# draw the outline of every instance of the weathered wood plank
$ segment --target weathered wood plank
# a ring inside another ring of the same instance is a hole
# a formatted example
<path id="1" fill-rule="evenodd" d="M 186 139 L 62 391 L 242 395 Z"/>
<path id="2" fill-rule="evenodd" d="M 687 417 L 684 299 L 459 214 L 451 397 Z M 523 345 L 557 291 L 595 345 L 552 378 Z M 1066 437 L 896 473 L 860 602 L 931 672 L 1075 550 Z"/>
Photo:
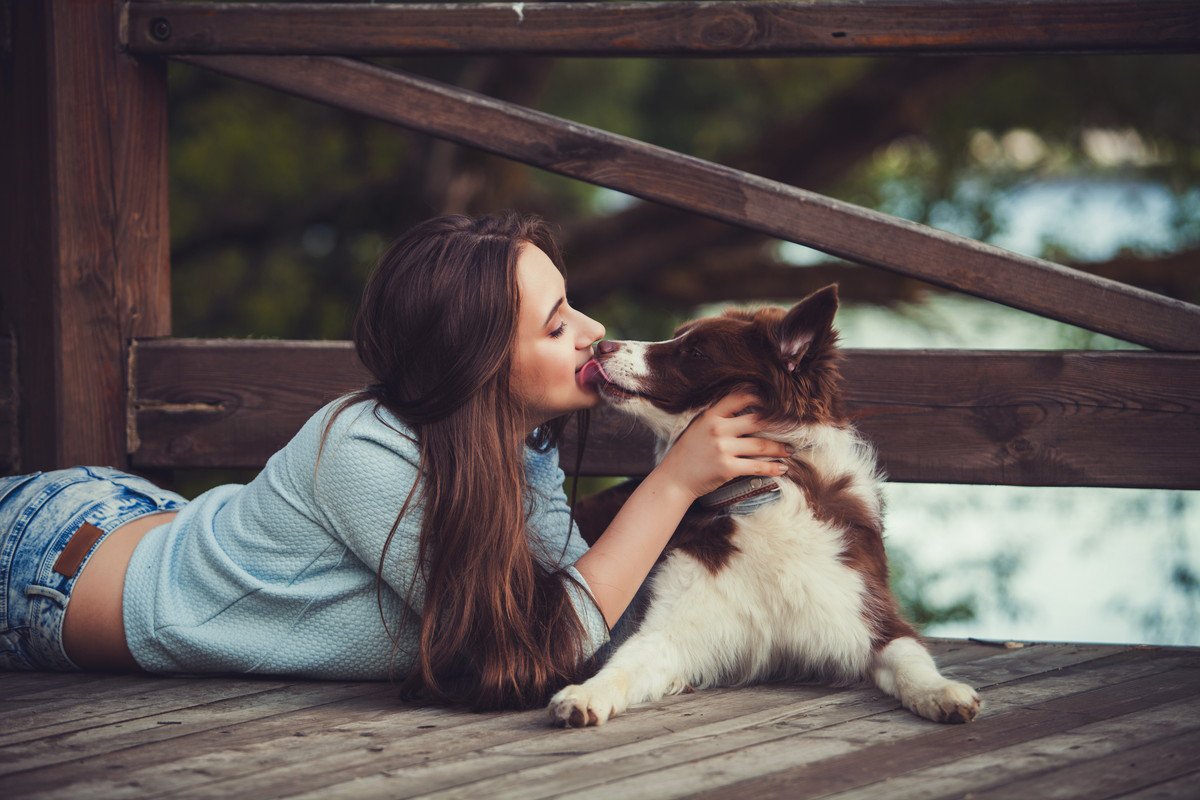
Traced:
<path id="1" fill-rule="evenodd" d="M 896 774 L 942 763 L 1072 729 L 1083 724 L 1200 693 L 1200 674 L 1195 670 L 1174 670 L 1186 657 L 1173 662 L 1089 664 L 994 687 L 985 693 L 985 716 L 967 728 L 952 726 L 935 728 L 902 711 L 889 712 L 885 725 L 876 718 L 850 721 L 813 731 L 807 718 L 797 720 L 797 733 L 756 745 L 590 788 L 574 795 L 582 799 L 603 797 L 662 798 L 690 795 L 709 797 L 815 797 L 869 783 Z M 1055 702 L 1088 693 L 1094 709 L 1089 715 L 1065 713 L 1056 709 Z M 1138 693 L 1157 691 L 1140 699 Z"/>
<path id="2" fill-rule="evenodd" d="M 50 469 L 79 464 L 126 465 L 126 338 L 133 336 L 158 336 L 170 333 L 167 206 L 166 65 L 160 60 L 140 61 L 120 51 L 116 39 L 116 0 L 97 2 L 48 1 L 4 4 L 11 26 L 11 70 L 6 63 L 0 117 L 20 123 L 0 125 L 6 179 L 0 182 L 0 224 L 4 256 L 0 261 L 0 295 L 5 297 L 0 331 L 12 332 L 18 346 L 20 460 L 23 470 Z"/>
<path id="3" fill-rule="evenodd" d="M 227 679 L 188 679 L 191 687 L 181 690 L 173 704 L 165 701 L 158 706 L 130 711 L 121 718 L 119 710 L 85 724 L 41 730 L 39 737 L 0 746 L 0 771 L 6 787 L 47 790 L 70 785 L 94 773 L 111 777 L 106 771 L 110 753 L 135 748 L 122 756 L 134 763 L 146 747 L 159 765 L 172 764 L 179 752 L 176 740 L 210 732 L 215 740 L 228 735 L 220 732 L 236 724 L 251 721 L 273 726 L 291 736 L 303 722 L 316 716 L 329 725 L 330 708 L 352 707 L 357 703 L 372 709 L 395 711 L 389 695 L 393 690 L 376 682 L 368 683 L 308 681 L 277 686 L 259 691 L 247 691 L 225 686 Z M 155 750 L 151 744 L 170 741 L 163 750 Z"/>
<path id="4" fill-rule="evenodd" d="M 1079 485 L 1195 488 L 1200 485 L 1200 356 L 1133 352 L 882 351 L 850 349 L 844 368 L 848 406 L 865 435 L 875 443 L 891 480 L 1070 486 Z M 134 464 L 143 467 L 261 467 L 323 403 L 370 381 L 347 342 L 165 339 L 135 342 L 131 363 L 136 420 Z M 631 419 L 603 406 L 594 412 L 582 473 L 592 475 L 645 475 L 654 467 L 651 435 Z M 574 470 L 574 425 L 559 455 L 565 471 Z"/>
<path id="5" fill-rule="evenodd" d="M 1053 699 L 1036 706 L 997 716 L 987 725 L 972 730 L 968 741 L 959 742 L 948 732 L 878 743 L 868 730 L 855 740 L 867 745 L 772 774 L 722 786 L 700 796 L 711 797 L 746 796 L 804 798 L 825 797 L 844 788 L 873 783 L 930 764 L 948 764 L 986 752 L 1044 739 L 1066 731 L 1077 732 L 1080 726 L 1093 720 L 1118 717 L 1138 709 L 1174 704 L 1195 697 L 1198 689 L 1195 670 L 1185 670 L 1182 678 L 1171 681 L 1175 674 L 1097 688 L 1064 699 L 1086 698 L 1093 705 L 1087 714 L 1064 713 Z M 1137 693 L 1150 687 L 1154 690 L 1141 698 Z"/>
<path id="6" fill-rule="evenodd" d="M 1081 726 L 1075 729 L 968 757 L 934 767 L 888 776 L 882 781 L 827 796 L 826 800 L 873 800 L 885 796 L 890 800 L 937 800 L 979 795 L 983 790 L 1007 785 L 1016 780 L 1041 775 L 1063 766 L 1100 758 L 1121 757 L 1131 748 L 1200 729 L 1200 695 L 1142 710 L 1112 719 Z"/>
<path id="7" fill-rule="evenodd" d="M 1194 51 L 1200 47 L 1200 25 L 1188 0 L 1087 0 L 1036 0 L 1019 4 L 981 0 L 888 0 L 863 3 L 846 0 L 825 0 L 821 3 L 791 2 L 494 3 L 384 4 L 302 4 L 154 3 L 130 7 L 128 37 L 131 51 L 145 53 L 294 53 L 360 55 L 511 53 L 604 56 L 730 56 L 964 52 L 987 53 L 1135 52 Z"/>
<path id="8" fill-rule="evenodd" d="M 869 688 L 800 701 L 787 698 L 766 710 L 729 720 L 711 720 L 696 728 L 660 718 L 656 711 L 639 706 L 615 721 L 605 733 L 571 742 L 572 768 L 563 770 L 559 753 L 564 749 L 554 738 L 525 740 L 515 744 L 464 753 L 427 764 L 407 767 L 402 772 L 379 779 L 388 792 L 405 795 L 434 793 L 443 797 L 508 796 L 531 798 L 562 796 L 591 787 L 599 787 L 616 779 L 654 771 L 709 755 L 725 753 L 793 734 L 798 718 L 818 728 L 858 719 L 875 718 L 898 707 L 897 702 Z M 1114 653 L 1113 648 L 1039 646 L 1022 652 L 972 659 L 981 671 L 1003 660 L 1008 679 L 1031 676 Z"/>
<path id="9" fill-rule="evenodd" d="M 177 56 L 182 61 L 497 154 L 538 167 L 812 247 L 843 258 L 887 269 L 1160 350 L 1200 352 L 1200 307 L 868 209 L 437 82 L 347 59 L 295 56 Z"/>
<path id="10" fill-rule="evenodd" d="M 13 700 L 4 704 L 4 715 L 22 714 L 35 705 L 39 714 L 30 718 L 29 724 L 0 733 L 0 753 L 11 754 L 30 742 L 126 722 L 202 704 L 219 702 L 223 699 L 252 697 L 257 693 L 284 690 L 290 685 L 285 682 L 271 681 L 237 680 L 147 679 L 142 676 L 134 676 L 135 680 L 123 686 L 110 684 L 101 690 L 86 693 L 87 703 L 80 702 L 80 697 L 65 697 L 59 700 L 28 702 Z M 0 770 L 12 770 L 16 759 L 5 758 Z M 46 709 L 46 717 L 41 717 L 42 708 Z"/>
<path id="11" fill-rule="evenodd" d="M 1122 800 L 1194 800 L 1197 785 L 1200 785 L 1200 770 L 1196 770 L 1140 790 L 1121 795 Z"/>
<path id="12" fill-rule="evenodd" d="M 688 759 L 688 748 L 754 727 L 753 720 L 739 721 L 736 709 L 727 708 L 719 720 L 711 713 L 713 700 L 742 705 L 766 735 L 793 734 L 792 750 L 825 749 L 830 741 L 848 744 L 853 750 L 918 740 L 927 733 L 953 730 L 919 720 L 870 690 L 836 692 L 804 700 L 794 694 L 817 688 L 778 685 L 680 695 L 633 711 L 601 730 L 564 731 L 547 727 L 543 712 L 476 714 L 436 708 L 397 709 L 387 695 L 352 697 L 294 711 L 270 702 L 271 692 L 246 699 L 257 714 L 240 722 L 230 708 L 240 702 L 237 698 L 134 722 L 90 728 L 64 738 L 71 747 L 88 741 L 90 753 L 63 754 L 58 736 L 42 739 L 52 770 L 38 767 L 18 773 L 37 784 L 8 783 L 20 796 L 77 797 L 82 793 L 116 798 L 168 793 L 191 797 L 226 796 L 238 786 L 254 787 L 255 795 L 360 796 L 378 791 L 393 797 L 406 775 L 439 773 L 448 793 L 460 796 L 510 778 L 503 771 L 481 781 L 470 780 L 507 759 L 519 769 L 541 764 L 551 778 L 514 783 L 550 796 L 558 780 L 573 781 L 580 775 L 604 779 L 606 756 L 623 769 L 622 749 L 629 758 L 657 753 L 677 764 L 705 764 Z M 1129 714 L 1168 704 L 1167 695 L 1182 689 L 1173 674 L 1196 662 L 1196 650 L 1126 649 L 1100 646 L 1034 645 L 1021 650 L 999 650 L 976 643 L 932 641 L 931 648 L 956 662 L 945 670 L 990 675 L 1001 685 L 985 689 L 988 716 L 964 730 L 973 739 L 989 718 L 1014 714 L 1074 718 L 1078 727 L 1105 720 L 1091 713 L 1098 706 L 1116 714 L 1123 702 Z M 614 744 L 607 739 L 638 719 L 658 725 Z M 799 702 L 817 703 L 816 709 L 778 717 L 783 705 Z M 573 794 L 610 797 L 619 784 L 600 785 Z M 845 720 L 820 719 L 838 709 L 858 709 Z M 466 783 L 454 777 L 454 760 L 464 760 Z M 650 758 L 642 784 L 659 779 Z M 341 689 L 351 684 L 315 682 L 305 685 Z M 1194 685 L 1180 702 L 1193 702 L 1199 693 Z M 1088 687 L 1101 688 L 1109 694 L 1088 696 Z M 463 754 L 476 752 L 483 769 Z M 518 796 L 501 789 L 494 796 Z M 409 766 L 392 766 L 404 758 Z"/>
<path id="13" fill-rule="evenodd" d="M 1145 353 L 890 351 L 853 350 L 844 365 L 848 403 L 860 429 L 878 448 L 883 466 L 897 480 L 1036 485 L 1090 485 L 1195 488 L 1200 485 L 1200 458 L 1189 454 L 1200 452 L 1200 358 L 1167 356 L 1170 361 L 1140 360 Z"/>
<path id="14" fill-rule="evenodd" d="M 138 680 L 137 676 L 112 675 L 103 673 L 4 672 L 0 671 L 0 699 L 11 700 L 42 696 L 58 696 L 59 692 L 75 692 L 85 685 L 93 683 L 103 683 L 128 677 Z"/>
<path id="15" fill-rule="evenodd" d="M 596 730 L 563 730 L 550 727 L 544 711 L 536 711 L 465 728 L 460 726 L 441 734 L 432 731 L 420 740 L 425 753 L 415 754 L 405 742 L 392 743 L 392 731 L 376 725 L 377 741 L 384 748 L 372 754 L 329 740 L 304 760 L 209 785 L 206 795 L 292 793 L 299 787 L 308 796 L 352 794 L 356 791 L 375 791 L 388 796 L 426 794 L 445 784 L 453 786 L 478 775 L 494 775 L 528 766 L 549 764 L 548 771 L 561 774 L 564 752 L 577 758 L 594 751 L 623 746 L 616 755 L 642 750 L 662 758 L 661 748 L 674 748 L 682 741 L 721 742 L 747 728 L 753 738 L 776 734 L 783 720 L 841 720 L 862 718 L 897 708 L 896 702 L 871 689 L 833 693 L 825 687 L 776 684 L 756 687 L 752 691 L 719 690 L 669 698 L 640 707 L 599 734 Z M 1045 647 L 1034 651 L 1006 653 L 1010 671 L 1019 671 L 1018 663 L 1026 663 L 1025 676 L 1092 659 L 1111 658 L 1112 647 Z M 535 797 L 546 785 L 539 771 L 535 781 L 520 780 L 518 795 Z M 352 785 L 329 786 L 350 775 L 358 776 Z M 580 777 L 605 774 L 586 771 Z"/>
<path id="16" fill-rule="evenodd" d="M 1046 800 L 1061 798 L 1105 798 L 1118 797 L 1129 791 L 1150 787 L 1159 782 L 1194 772 L 1197 764 L 1196 753 L 1200 751 L 1200 732 L 1194 731 L 1121 751 L 1119 758 L 1102 757 L 971 795 L 982 800 L 1023 799 L 1033 796 Z"/>
<path id="17" fill-rule="evenodd" d="M 119 746 L 112 738 L 92 737 L 87 758 L 76 758 L 37 784 L 52 792 L 74 790 L 85 780 L 88 789 L 111 797 L 136 790 L 139 797 L 149 792 L 182 792 L 220 796 L 223 789 L 217 782 L 231 777 L 272 775 L 278 766 L 285 779 L 306 769 L 307 762 L 344 751 L 355 754 L 369 766 L 385 748 L 396 747 L 418 760 L 434 756 L 449 742 L 461 745 L 488 738 L 518 740 L 532 731 L 545 731 L 543 712 L 474 714 L 468 710 L 403 706 L 385 691 L 373 695 L 332 702 L 323 706 L 271 716 L 263 711 L 256 718 L 226 719 L 220 725 L 206 724 L 202 717 L 184 721 L 192 727 L 173 737 L 148 738 L 152 730 L 123 735 L 122 772 L 116 776 L 104 771 L 109 751 Z M 665 699 L 664 708 L 684 700 L 678 697 Z"/>
<path id="18" fill-rule="evenodd" d="M 174 339 L 135 341 L 131 349 L 131 381 L 136 388 L 132 405 L 136 416 L 133 462 L 136 466 L 213 467 L 257 468 L 282 447 L 311 415 L 325 403 L 372 380 L 355 355 L 352 343 L 341 341 L 291 341 Z"/>
<path id="19" fill-rule="evenodd" d="M 328 722 L 270 732 L 257 724 L 250 728 L 234 730 L 234 736 L 207 736 L 187 739 L 188 755 L 174 760 L 171 770 L 161 770 L 161 759 L 137 770 L 138 763 L 124 760 L 127 769 L 121 775 L 88 782 L 88 788 L 105 795 L 119 792 L 134 782 L 146 792 L 181 792 L 194 799 L 287 794 L 341 780 L 352 774 L 370 774 L 403 758 L 411 769 L 469 747 L 514 745 L 531 736 L 547 735 L 546 715 L 542 711 L 480 716 L 457 710 L 410 709 L 391 703 L 385 710 L 378 708 L 337 709 L 336 724 Z M 781 690 L 750 693 L 726 691 L 714 696 L 701 712 L 688 712 L 698 718 L 736 717 L 773 702 L 779 704 Z M 665 724 L 692 722 L 673 710 L 685 698 L 665 698 Z M 306 733 L 297 739 L 294 732 Z"/>
<path id="20" fill-rule="evenodd" d="M 22 696 L 4 694 L 0 702 L 0 716 L 18 716 L 36 707 L 38 715 L 19 731 L 7 730 L 0 733 L 0 746 L 13 742 L 39 738 L 43 735 L 35 731 L 102 715 L 109 711 L 130 711 L 162 701 L 167 696 L 172 702 L 178 699 L 177 691 L 196 692 L 195 682 L 185 678 L 161 678 L 130 674 L 117 676 L 92 682 L 76 682 L 72 684 L 59 684 L 56 689 L 40 692 L 27 692 Z M 47 686 L 55 686 L 55 681 L 47 680 Z M 82 706 L 80 701 L 86 699 L 92 701 Z"/>
<path id="21" fill-rule="evenodd" d="M 156 792 L 173 792 L 327 754 L 341 742 L 369 749 L 379 721 L 400 720 L 401 728 L 389 727 L 387 737 L 422 736 L 431 731 L 455 729 L 448 739 L 479 742 L 479 737 L 524 736 L 524 728 L 502 715 L 496 721 L 460 711 L 399 705 L 389 687 L 343 697 L 341 683 L 312 684 L 304 702 L 310 706 L 280 713 L 277 695 L 263 694 L 210 703 L 193 710 L 215 709 L 216 726 L 170 712 L 170 738 L 165 738 L 163 730 L 144 726 L 114 733 L 112 724 L 89 729 L 67 739 L 73 758 L 46 788 L 61 786 L 113 798 L 131 790 L 136 797 Z M 778 707 L 780 695 L 794 704 L 804 692 L 823 697 L 828 692 L 819 688 L 782 686 L 753 692 L 719 691 L 712 701 L 671 712 L 672 704 L 688 702 L 685 696 L 666 698 L 654 707 L 666 714 L 657 724 L 677 725 L 679 720 L 708 724 L 725 717 L 735 719 L 756 709 Z M 928 644 L 941 666 L 994 656 L 996 649 L 961 640 L 929 639 Z M 220 712 L 223 706 L 253 702 L 262 714 L 239 721 Z M 110 750 L 121 750 L 122 771 L 116 776 L 107 771 Z M 426 739 L 413 739 L 414 756 L 442 751 L 443 747 L 422 744 Z M 148 679 L 134 676 L 104 676 L 104 680 L 125 685 L 127 680 L 145 685 Z M 87 675 L 28 674 L 50 685 L 54 679 Z M 1092 658 L 1115 651 L 1112 647 L 1083 649 Z M 0 697 L 8 681 L 20 673 L 0 673 Z M 533 730 L 540 735 L 549 732 L 534 720 Z M 57 758 L 60 742 L 56 739 L 49 757 Z M 1043 650 L 1063 650 L 1047 645 Z"/>
<path id="22" fill-rule="evenodd" d="M 544 712 L 478 717 L 457 711 L 445 716 L 437 729 L 426 730 L 417 740 L 400 740 L 405 734 L 383 719 L 314 732 L 300 743 L 285 739 L 257 742 L 252 762 L 230 759 L 220 767 L 220 780 L 214 781 L 215 753 L 196 757 L 204 761 L 208 782 L 186 789 L 189 797 L 281 793 L 281 787 L 314 789 L 361 772 L 365 775 L 385 769 L 398 771 L 386 785 L 387 796 L 398 796 L 416 775 L 422 791 L 430 789 L 430 775 L 454 782 L 516 762 L 527 766 L 540 756 L 560 763 L 564 751 L 579 753 L 654 738 L 668 733 L 711 728 L 737 729 L 763 715 L 774 718 L 786 707 L 794 717 L 802 706 L 810 712 L 831 706 L 852 717 L 895 707 L 895 703 L 872 692 L 837 693 L 819 686 L 757 686 L 754 691 L 721 690 L 709 691 L 697 706 L 697 696 L 666 697 L 598 739 L 581 729 L 571 733 L 549 727 Z M 1010 660 L 1025 662 L 1032 673 L 1110 654 L 1115 648 L 1062 648 L 1048 645 L 1035 655 L 1032 650 L 1011 655 Z M 985 655 L 988 650 L 964 649 L 951 658 Z M 364 748 L 356 735 L 375 735 L 374 748 Z M 140 786 L 158 786 L 148 774 L 137 778 Z"/>
<path id="23" fill-rule="evenodd" d="M 779 738 L 795 731 L 794 725 L 805 725 L 816 731 L 851 720 L 874 719 L 891 726 L 877 715 L 889 707 L 861 690 L 798 705 L 790 704 L 728 723 L 707 724 L 690 730 L 674 721 L 665 721 L 665 730 L 647 739 L 625 738 L 621 726 L 633 725 L 636 718 L 655 713 L 643 708 L 599 731 L 556 732 L 564 740 L 558 745 L 553 739 L 529 740 L 472 756 L 465 754 L 455 758 L 465 766 L 459 775 L 444 758 L 422 767 L 407 766 L 322 790 L 329 797 L 351 796 L 356 789 L 395 796 L 449 796 L 550 797 L 577 793 L 581 787 L 592 787 L 596 797 L 609 790 L 607 784 L 622 775 L 656 771 L 697 758 L 701 750 L 735 751 L 746 744 Z M 478 758 L 486 765 L 506 758 L 516 769 L 491 780 L 462 784 L 461 778 L 480 770 Z M 439 783 L 461 784 L 445 791 L 437 791 Z M 899 716 L 901 726 L 910 722 L 906 711 Z M 607 796 L 624 796 L 625 788 Z M 574 756 L 564 762 L 567 752 Z M 928 725 L 912 718 L 917 725 Z M 304 796 L 316 797 L 316 791 Z"/>
<path id="24" fill-rule="evenodd" d="M 97 688 L 89 688 L 83 696 L 63 696 L 55 700 L 21 700 L 5 701 L 0 707 L 0 715 L 7 717 L 36 710 L 25 726 L 0 733 L 0 753 L 9 746 L 84 729 L 102 726 L 174 711 L 231 697 L 243 697 L 287 688 L 292 683 L 275 680 L 223 680 L 161 677 L 145 678 L 121 686 L 110 684 Z"/>

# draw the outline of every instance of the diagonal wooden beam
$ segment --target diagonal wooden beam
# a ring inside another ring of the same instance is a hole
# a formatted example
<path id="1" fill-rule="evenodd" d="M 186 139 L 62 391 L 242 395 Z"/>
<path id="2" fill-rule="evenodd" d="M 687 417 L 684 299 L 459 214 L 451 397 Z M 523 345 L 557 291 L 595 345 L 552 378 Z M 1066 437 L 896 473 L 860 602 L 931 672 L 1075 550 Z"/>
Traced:
<path id="1" fill-rule="evenodd" d="M 1071 53 L 1197 52 L 1200 48 L 1200 19 L 1193 0 L 954 0 L 824 0 L 813 2 L 463 3 L 412 4 L 320 3 L 135 3 L 129 6 L 126 34 L 131 52 L 149 54 L 292 54 L 379 55 L 515 53 L 581 56 L 763 56 L 905 53 Z"/>
<path id="2" fill-rule="evenodd" d="M 551 171 L 803 244 L 846 259 L 886 269 L 1156 349 L 1172 351 L 1200 351 L 1200 307 L 894 217 L 652 145 L 433 81 L 349 59 L 307 56 L 183 56 L 181 61 L 498 154 Z"/>

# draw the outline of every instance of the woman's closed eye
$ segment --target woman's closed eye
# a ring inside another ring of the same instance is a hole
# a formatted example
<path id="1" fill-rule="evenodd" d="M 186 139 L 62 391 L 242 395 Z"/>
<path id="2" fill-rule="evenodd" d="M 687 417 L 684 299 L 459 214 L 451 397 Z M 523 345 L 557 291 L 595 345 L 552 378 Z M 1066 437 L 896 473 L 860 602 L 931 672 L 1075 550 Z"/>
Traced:
<path id="1" fill-rule="evenodd" d="M 563 333 L 566 327 L 566 323 L 564 320 L 556 330 L 552 331 L 549 335 L 554 338 L 560 337 Z"/>

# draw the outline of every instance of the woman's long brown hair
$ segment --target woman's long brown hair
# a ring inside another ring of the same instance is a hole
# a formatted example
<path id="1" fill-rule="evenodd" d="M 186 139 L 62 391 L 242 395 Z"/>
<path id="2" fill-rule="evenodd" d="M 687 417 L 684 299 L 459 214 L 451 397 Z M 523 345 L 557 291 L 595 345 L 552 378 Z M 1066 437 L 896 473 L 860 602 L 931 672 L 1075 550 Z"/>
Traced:
<path id="1" fill-rule="evenodd" d="M 536 216 L 512 214 L 482 217 L 444 216 L 422 222 L 391 244 L 370 276 L 352 329 L 356 352 L 376 382 L 344 398 L 323 431 L 317 462 L 334 419 L 352 405 L 366 399 L 386 407 L 417 434 L 420 479 L 411 488 L 386 539 L 384 554 L 417 491 L 423 505 L 418 568 L 426 587 L 415 661 L 401 685 L 402 698 L 469 705 L 476 710 L 535 707 L 581 673 L 585 630 L 567 595 L 568 572 L 544 566 L 534 558 L 527 532 L 529 492 L 524 473 L 524 443 L 543 453 L 557 445 L 569 416 L 557 417 L 529 433 L 511 383 L 519 307 L 516 260 L 525 242 L 541 248 L 562 272 L 561 252 L 546 223 Z M 580 436 L 576 475 L 588 424 L 588 411 L 575 412 Z M 410 620 L 406 614 L 393 638 L 393 658 Z M 381 618 L 383 553 L 375 579 Z"/>

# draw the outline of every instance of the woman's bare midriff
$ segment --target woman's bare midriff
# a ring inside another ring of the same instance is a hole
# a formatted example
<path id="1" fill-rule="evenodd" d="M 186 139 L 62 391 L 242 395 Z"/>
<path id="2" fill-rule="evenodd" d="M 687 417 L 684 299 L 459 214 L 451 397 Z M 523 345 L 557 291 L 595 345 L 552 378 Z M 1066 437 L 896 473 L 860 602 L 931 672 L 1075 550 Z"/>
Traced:
<path id="1" fill-rule="evenodd" d="M 102 540 L 85 564 L 77 577 L 66 608 L 63 625 L 63 647 L 70 660 L 84 670 L 123 671 L 143 672 L 128 649 L 123 621 L 123 591 L 125 575 L 133 552 L 140 539 L 150 530 L 171 520 L 179 512 L 157 512 L 139 517 L 118 527 Z"/>

